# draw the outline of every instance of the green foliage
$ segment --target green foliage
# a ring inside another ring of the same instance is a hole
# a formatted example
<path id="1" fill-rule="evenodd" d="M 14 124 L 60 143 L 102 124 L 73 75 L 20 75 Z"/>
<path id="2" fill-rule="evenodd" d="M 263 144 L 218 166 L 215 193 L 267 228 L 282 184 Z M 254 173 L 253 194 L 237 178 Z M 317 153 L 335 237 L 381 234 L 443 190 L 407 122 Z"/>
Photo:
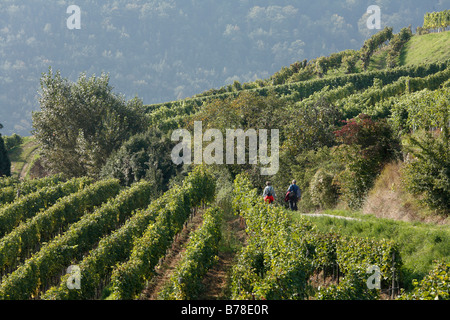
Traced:
<path id="1" fill-rule="evenodd" d="M 323 77 L 329 70 L 334 69 L 339 69 L 345 60 L 345 67 L 346 73 L 351 73 L 354 71 L 356 63 L 356 58 L 357 52 L 352 50 L 348 50 L 334 53 L 327 57 L 321 57 L 315 60 L 316 62 L 316 73 L 320 76 L 318 77 Z"/>
<path id="2" fill-rule="evenodd" d="M 450 107 L 448 103 L 450 96 L 450 88 L 447 87 L 433 91 L 427 89 L 397 98 L 392 101 L 392 113 L 389 120 L 396 131 L 402 134 L 407 134 L 412 132 L 415 130 L 430 130 L 434 128 L 442 128 L 447 125 L 445 119 L 450 112 Z"/>
<path id="3" fill-rule="evenodd" d="M 401 300 L 450 300 L 450 263 L 437 262 L 434 267 L 425 278 L 420 281 L 414 280 L 413 283 L 414 288 L 410 293 L 403 292 L 398 299 Z"/>
<path id="4" fill-rule="evenodd" d="M 16 267 L 19 262 L 25 259 L 38 249 L 39 245 L 43 242 L 47 241 L 63 230 L 66 230 L 70 224 L 76 222 L 84 215 L 86 210 L 91 210 L 119 193 L 120 189 L 120 185 L 118 180 L 107 180 L 97 182 L 76 193 L 64 197 L 46 210 L 38 213 L 30 219 L 26 220 L 11 232 L 0 240 L 0 266 L 1 270 L 10 269 Z"/>
<path id="5" fill-rule="evenodd" d="M 420 197 L 420 201 L 440 213 L 447 215 L 450 213 L 450 144 L 449 142 L 450 138 L 448 125 L 444 125 L 442 132 L 438 133 L 436 138 L 429 132 L 425 132 L 422 137 L 409 136 L 407 142 L 407 149 L 410 153 L 403 170 L 405 188 L 413 194 Z M 448 122 L 448 115 L 443 119 L 444 123 Z"/>
<path id="6" fill-rule="evenodd" d="M 428 13 L 425 14 L 424 19 L 423 29 L 428 30 L 445 30 L 446 28 L 450 26 L 450 10 L 444 10 L 444 11 Z"/>
<path id="7" fill-rule="evenodd" d="M 65 183 L 59 183 L 60 181 L 58 177 L 53 177 L 40 180 L 36 183 L 29 183 L 25 182 L 21 183 L 20 191 L 24 190 L 25 194 L 29 191 L 41 185 L 42 187 L 38 190 L 22 197 L 10 204 L 0 209 L 0 238 L 10 232 L 22 222 L 28 219 L 32 218 L 42 210 L 46 210 L 54 204 L 61 198 L 70 194 L 75 193 L 80 191 L 92 183 L 92 180 L 88 178 L 75 178 Z"/>
<path id="8" fill-rule="evenodd" d="M 11 176 L 11 162 L 8 155 L 2 135 L 0 133 L 0 178 L 4 177 L 4 176 L 8 177 Z"/>
<path id="9" fill-rule="evenodd" d="M 189 176 L 189 180 L 185 181 L 183 187 L 176 186 L 157 199 L 153 200 L 147 209 L 138 211 L 130 217 L 123 226 L 101 240 L 96 248 L 91 251 L 78 265 L 83 275 L 83 279 L 80 290 L 69 290 L 65 284 L 70 275 L 61 276 L 60 286 L 50 288 L 43 297 L 43 299 L 57 300 L 92 299 L 96 297 L 96 293 L 101 286 L 103 279 L 110 277 L 115 265 L 121 263 L 125 263 L 132 253 L 137 240 L 142 237 L 149 226 L 155 224 L 155 219 L 160 215 L 165 215 L 159 219 L 159 224 L 167 222 L 165 219 L 169 218 L 172 211 L 167 206 L 173 203 L 174 199 L 180 196 L 180 191 L 190 196 L 191 206 L 198 206 L 203 201 L 210 201 L 214 194 L 214 181 L 210 178 L 203 176 L 201 169 L 196 169 L 195 173 Z M 163 251 L 165 249 L 158 247 L 154 247 L 153 250 L 159 250 Z M 202 198 L 198 198 L 194 195 L 197 194 Z M 136 287 L 143 285 L 136 283 Z M 208 181 L 204 180 L 206 177 Z"/>
<path id="10" fill-rule="evenodd" d="M 41 145 L 41 154 L 45 164 L 50 169 L 72 177 L 89 175 L 97 177 L 107 158 L 112 152 L 120 147 L 121 143 L 144 128 L 145 118 L 142 111 L 142 101 L 135 99 L 127 101 L 112 92 L 108 76 L 104 75 L 98 78 L 94 76 L 87 78 L 86 74 L 81 74 L 77 83 L 70 83 L 67 79 L 63 79 L 58 71 L 55 75 L 51 69 L 41 77 L 40 111 L 33 113 L 34 134 Z"/>
<path id="11" fill-rule="evenodd" d="M 434 74 L 447 68 L 449 61 L 415 66 L 407 66 L 390 69 L 345 75 L 299 82 L 293 82 L 277 85 L 266 85 L 246 90 L 247 96 L 262 97 L 266 97 L 270 93 L 270 98 L 281 98 L 289 103 L 295 103 L 304 100 L 314 94 L 317 96 L 319 91 L 324 90 L 324 93 L 331 95 L 331 100 L 344 98 L 348 95 L 357 91 L 364 90 L 373 85 L 374 79 L 380 79 L 385 86 L 398 80 L 402 77 L 425 77 L 429 75 Z M 186 117 L 193 114 L 196 119 L 201 119 L 201 117 L 196 115 L 197 111 L 207 109 L 213 110 L 221 115 L 221 110 L 217 107 L 223 104 L 227 105 L 231 104 L 232 100 L 245 92 L 227 92 L 217 91 L 204 96 L 200 96 L 193 98 L 166 103 L 147 106 L 151 126 L 159 128 L 165 132 L 185 126 Z M 269 123 L 274 123 L 277 119 L 273 119 Z M 313 100 L 307 104 L 314 104 Z M 227 114 L 223 115 L 227 120 Z M 263 113 L 261 117 L 267 117 Z M 275 114 L 276 118 L 281 115 Z M 360 110 L 361 105 L 357 106 Z M 357 117 L 358 113 L 353 115 Z"/>
<path id="12" fill-rule="evenodd" d="M 354 237 L 345 237 L 338 234 L 318 232 L 314 225 L 303 218 L 294 223 L 283 208 L 266 205 L 256 196 L 248 178 L 240 174 L 235 181 L 234 195 L 237 199 L 234 203 L 236 210 L 245 221 L 247 226 L 246 231 L 249 236 L 247 244 L 242 250 L 232 271 L 232 299 L 305 299 L 313 295 L 314 291 L 309 281 L 312 274 L 321 270 L 325 273 L 338 268 L 343 280 L 338 286 L 334 285 L 318 290 L 314 297 L 321 299 L 377 299 L 380 291 L 368 289 L 366 282 L 369 276 L 366 271 L 369 266 L 375 265 L 380 268 L 381 284 L 383 288 L 390 286 L 392 280 L 398 280 L 402 263 L 397 244 L 392 241 L 383 240 L 379 241 Z"/>
<path id="13" fill-rule="evenodd" d="M 51 241 L 42 246 L 40 250 L 30 258 L 25 261 L 18 269 L 8 275 L 2 282 L 0 289 L 0 296 L 6 299 L 28 299 L 35 295 L 39 295 L 40 287 L 48 282 L 54 276 L 63 270 L 74 259 L 79 258 L 88 250 L 93 247 L 102 236 L 115 229 L 130 217 L 134 210 L 147 206 L 149 204 L 152 186 L 149 182 L 140 182 L 123 191 L 109 201 L 98 208 L 91 214 L 83 215 L 78 222 L 73 223 L 65 233 L 56 237 Z"/>
<path id="14" fill-rule="evenodd" d="M 384 29 L 374 35 L 369 39 L 365 42 L 360 52 L 360 56 L 363 63 L 364 70 L 366 70 L 370 62 L 370 59 L 375 51 L 375 50 L 379 48 L 393 37 L 393 28 L 389 27 L 385 27 Z"/>
<path id="15" fill-rule="evenodd" d="M 347 55 L 343 57 L 342 62 L 342 66 L 344 67 L 346 75 L 347 74 L 356 73 L 356 65 L 358 61 L 359 58 L 356 52 L 353 54 Z"/>
<path id="16" fill-rule="evenodd" d="M 4 188 L 13 187 L 21 182 L 15 177 L 8 177 L 2 176 L 4 177 L 0 177 L 0 190 Z"/>
<path id="17" fill-rule="evenodd" d="M 3 138 L 5 145 L 6 150 L 9 151 L 23 143 L 23 137 L 14 133 L 13 135 L 9 136 L 3 136 Z"/>
<path id="18" fill-rule="evenodd" d="M 297 122 L 289 121 L 284 130 L 287 139 L 284 141 L 283 148 L 289 149 L 293 154 L 308 150 L 316 150 L 325 146 L 332 147 L 335 143 L 334 132 L 341 116 L 340 111 L 329 101 L 333 100 L 333 95 L 337 92 L 331 92 L 325 89 L 322 97 L 314 99 L 302 101 L 296 109 L 291 111 Z M 349 89 L 350 85 L 343 90 Z M 335 91 L 341 91 L 339 89 Z"/>
<path id="19" fill-rule="evenodd" d="M 46 291 L 42 298 L 46 300 L 66 300 L 93 299 L 97 297 L 97 293 L 102 287 L 105 278 L 109 278 L 113 269 L 116 264 L 126 261 L 129 257 L 132 251 L 135 240 L 141 237 L 150 223 L 154 223 L 155 219 L 160 211 L 169 203 L 170 197 L 175 193 L 171 191 L 157 199 L 153 200 L 147 209 L 138 210 L 126 221 L 124 225 L 101 239 L 97 247 L 92 250 L 78 263 L 84 280 L 81 284 L 81 289 L 77 290 L 69 290 L 66 283 L 70 275 L 65 275 L 61 277 L 59 286 L 55 286 Z"/>
<path id="20" fill-rule="evenodd" d="M 202 167 L 197 167 L 185 180 L 182 187 L 171 190 L 163 196 L 169 198 L 168 202 L 165 207 L 160 210 L 154 222 L 148 226 L 143 235 L 136 240 L 128 261 L 117 265 L 112 272 L 111 281 L 111 292 L 110 299 L 121 300 L 133 299 L 143 289 L 145 282 L 151 277 L 158 262 L 164 255 L 172 242 L 175 235 L 182 229 L 183 225 L 191 213 L 191 209 L 214 200 L 215 190 L 215 183 L 214 179 L 207 170 Z"/>
<path id="21" fill-rule="evenodd" d="M 385 117 L 389 116 L 391 112 L 398 108 L 393 101 L 401 101 L 402 98 L 409 99 L 412 93 L 426 89 L 431 90 L 438 90 L 444 82 L 448 80 L 450 75 L 450 67 L 441 71 L 422 77 L 401 77 L 397 80 L 391 83 L 384 83 L 382 79 L 375 78 L 373 86 L 362 92 L 358 92 L 343 98 L 335 102 L 336 107 L 342 110 L 343 118 L 355 117 L 361 113 L 372 113 L 381 117 Z M 382 85 L 375 83 L 375 80 L 382 84 Z M 398 98 L 398 100 L 394 100 L 390 98 Z"/>
<path id="22" fill-rule="evenodd" d="M 438 225 L 431 223 L 423 223 L 415 221 L 401 221 L 388 218 L 381 218 L 371 215 L 344 210 L 328 210 L 323 213 L 327 216 L 318 217 L 312 216 L 308 218 L 317 228 L 322 233 L 326 234 L 338 232 L 340 236 L 356 238 L 367 238 L 379 241 L 389 240 L 394 241 L 397 245 L 402 262 L 401 268 L 398 273 L 401 287 L 408 291 L 412 289 L 412 279 L 423 279 L 426 275 L 433 267 L 433 260 L 441 260 L 445 262 L 450 262 L 450 249 L 448 245 L 450 238 L 450 227 L 447 225 Z M 333 257 L 333 252 L 335 252 L 337 245 L 327 245 L 327 240 L 322 240 L 324 244 L 319 247 L 329 248 L 329 256 Z M 355 220 L 338 219 L 332 216 L 343 216 L 355 219 Z M 332 265 L 331 262 L 323 262 L 330 270 Z M 338 241 L 339 237 L 335 236 L 332 241 Z M 323 260 L 328 261 L 334 261 L 330 258 Z"/>
<path id="23" fill-rule="evenodd" d="M 405 44 L 410 40 L 412 36 L 412 32 L 410 28 L 402 28 L 399 33 L 394 35 L 389 44 L 387 58 L 387 66 L 390 68 L 396 67 L 399 63 L 397 61 L 400 55 L 402 49 Z"/>
<path id="24" fill-rule="evenodd" d="M 342 198 L 351 209 L 359 208 L 362 204 L 367 193 L 373 185 L 376 177 L 381 171 L 384 165 L 390 161 L 397 158 L 400 150 L 400 142 L 393 132 L 389 124 L 384 119 L 376 121 L 372 120 L 369 116 L 361 114 L 358 118 L 346 121 L 341 130 L 335 132 L 338 140 L 341 144 L 337 149 L 337 158 L 346 168 L 341 172 L 337 178 L 340 191 Z"/>
<path id="25" fill-rule="evenodd" d="M 171 151 L 174 147 L 174 143 L 160 131 L 156 129 L 151 129 L 145 133 L 138 134 L 125 141 L 120 148 L 111 155 L 102 169 L 100 175 L 103 178 L 115 178 L 120 180 L 122 184 L 128 186 L 137 181 L 144 179 L 154 182 L 155 190 L 155 194 L 166 190 L 170 179 L 177 173 L 177 166 L 173 164 L 171 157 Z"/>
<path id="26" fill-rule="evenodd" d="M 310 191 L 312 202 L 321 209 L 327 209 L 332 208 L 336 205 L 338 197 L 338 192 L 337 188 L 334 184 L 334 175 L 331 174 L 321 169 L 319 169 L 314 176 L 310 184 Z"/>
<path id="27" fill-rule="evenodd" d="M 334 284 L 330 286 L 322 288 L 317 292 L 315 298 L 318 300 L 377 300 L 380 296 L 378 290 L 368 290 L 366 282 L 368 276 L 364 273 L 359 273 L 352 270 L 352 272 L 348 273 L 340 282 L 337 286 Z"/>
<path id="28" fill-rule="evenodd" d="M 234 197 L 238 200 L 233 202 L 240 215 L 245 221 L 247 226 L 246 231 L 249 236 L 247 245 L 243 248 L 232 271 L 232 299 L 269 299 L 273 300 L 288 299 L 303 299 L 307 297 L 309 288 L 307 282 L 313 268 L 307 258 L 308 249 L 302 235 L 312 226 L 307 223 L 295 225 L 291 225 L 289 217 L 283 209 L 265 205 L 260 198 L 255 198 L 249 180 L 245 176 L 239 175 L 235 181 Z"/>
<path id="29" fill-rule="evenodd" d="M 168 287 L 167 285 L 161 293 L 160 297 L 166 300 L 193 300 L 197 299 L 201 290 L 201 280 L 212 266 L 217 262 L 218 247 L 221 236 L 220 226 L 223 213 L 217 208 L 213 208 L 206 211 L 203 216 L 204 221 L 201 227 L 193 233 L 179 264 L 170 278 Z"/>
<path id="30" fill-rule="evenodd" d="M 62 175 L 55 175 L 39 179 L 35 179 L 26 181 L 16 181 L 13 185 L 6 187 L 0 189 L 0 207 L 13 202 L 17 199 L 23 196 L 28 195 L 39 190 L 44 187 L 56 186 L 58 184 L 64 181 Z"/>

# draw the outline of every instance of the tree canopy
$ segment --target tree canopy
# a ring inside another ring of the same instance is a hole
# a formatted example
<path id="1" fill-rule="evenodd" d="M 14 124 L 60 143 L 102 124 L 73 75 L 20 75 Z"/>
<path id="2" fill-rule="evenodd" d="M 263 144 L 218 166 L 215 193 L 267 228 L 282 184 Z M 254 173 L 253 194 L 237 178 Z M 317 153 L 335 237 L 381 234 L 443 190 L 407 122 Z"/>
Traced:
<path id="1" fill-rule="evenodd" d="M 42 146 L 41 151 L 44 162 L 49 169 L 71 177 L 88 175 L 97 176 L 110 154 L 121 146 L 122 142 L 126 140 L 131 136 L 143 130 L 145 123 L 145 116 L 142 110 L 142 101 L 136 98 L 128 101 L 113 92 L 109 82 L 109 76 L 103 74 L 99 77 L 93 76 L 88 78 L 85 74 L 81 74 L 77 82 L 73 83 L 62 77 L 59 71 L 55 73 L 50 69 L 48 73 L 43 75 L 41 79 L 40 105 L 41 110 L 33 114 L 34 135 Z"/>

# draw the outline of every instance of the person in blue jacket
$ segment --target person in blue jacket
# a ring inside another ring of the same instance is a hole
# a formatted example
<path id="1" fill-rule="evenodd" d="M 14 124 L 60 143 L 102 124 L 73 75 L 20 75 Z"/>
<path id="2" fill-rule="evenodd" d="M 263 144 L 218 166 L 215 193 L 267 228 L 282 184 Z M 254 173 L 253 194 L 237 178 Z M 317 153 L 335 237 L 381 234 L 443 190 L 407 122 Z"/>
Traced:
<path id="1" fill-rule="evenodd" d="M 296 180 L 293 180 L 287 191 L 286 198 L 289 204 L 289 209 L 293 211 L 297 211 L 298 210 L 297 203 L 301 198 L 301 193 L 300 189 L 296 184 Z"/>

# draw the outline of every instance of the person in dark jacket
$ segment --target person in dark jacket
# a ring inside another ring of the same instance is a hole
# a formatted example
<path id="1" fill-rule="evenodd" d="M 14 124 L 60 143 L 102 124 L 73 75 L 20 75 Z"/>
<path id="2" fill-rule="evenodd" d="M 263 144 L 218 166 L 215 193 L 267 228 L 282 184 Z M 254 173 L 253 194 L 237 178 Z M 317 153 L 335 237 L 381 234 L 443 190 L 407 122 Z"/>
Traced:
<path id="1" fill-rule="evenodd" d="M 287 191 L 286 198 L 286 199 L 289 204 L 289 209 L 293 211 L 297 211 L 298 210 L 297 203 L 301 198 L 301 193 L 300 189 L 296 184 L 296 180 L 293 180 Z"/>

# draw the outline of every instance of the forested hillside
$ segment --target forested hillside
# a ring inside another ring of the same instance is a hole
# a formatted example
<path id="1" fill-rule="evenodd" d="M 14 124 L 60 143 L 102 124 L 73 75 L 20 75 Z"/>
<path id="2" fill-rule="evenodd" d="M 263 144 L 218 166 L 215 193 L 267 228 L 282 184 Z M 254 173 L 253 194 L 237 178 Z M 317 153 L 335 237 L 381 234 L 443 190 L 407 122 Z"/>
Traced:
<path id="1" fill-rule="evenodd" d="M 170 101 L 191 96 L 206 90 L 232 84 L 235 80 L 246 82 L 268 77 L 283 67 L 305 59 L 311 59 L 348 49 L 358 50 L 367 38 L 377 31 L 366 29 L 367 9 L 374 1 L 254 1 L 219 2 L 210 0 L 171 1 L 130 1 L 120 0 L 104 2 L 79 0 L 75 1 L 12 0 L 0 2 L 0 121 L 4 126 L 3 135 L 15 133 L 28 136 L 31 129 L 31 112 L 38 110 L 37 94 L 40 76 L 51 66 L 74 82 L 82 71 L 90 75 L 105 72 L 110 74 L 112 85 L 129 98 L 137 95 L 147 104 Z M 382 11 L 382 26 L 392 26 L 395 32 L 411 24 L 413 30 L 422 25 L 424 13 L 449 8 L 449 0 L 429 1 L 379 1 L 375 1 Z M 81 8 L 81 30 L 69 30 L 66 26 L 68 6 L 74 4 Z"/>

